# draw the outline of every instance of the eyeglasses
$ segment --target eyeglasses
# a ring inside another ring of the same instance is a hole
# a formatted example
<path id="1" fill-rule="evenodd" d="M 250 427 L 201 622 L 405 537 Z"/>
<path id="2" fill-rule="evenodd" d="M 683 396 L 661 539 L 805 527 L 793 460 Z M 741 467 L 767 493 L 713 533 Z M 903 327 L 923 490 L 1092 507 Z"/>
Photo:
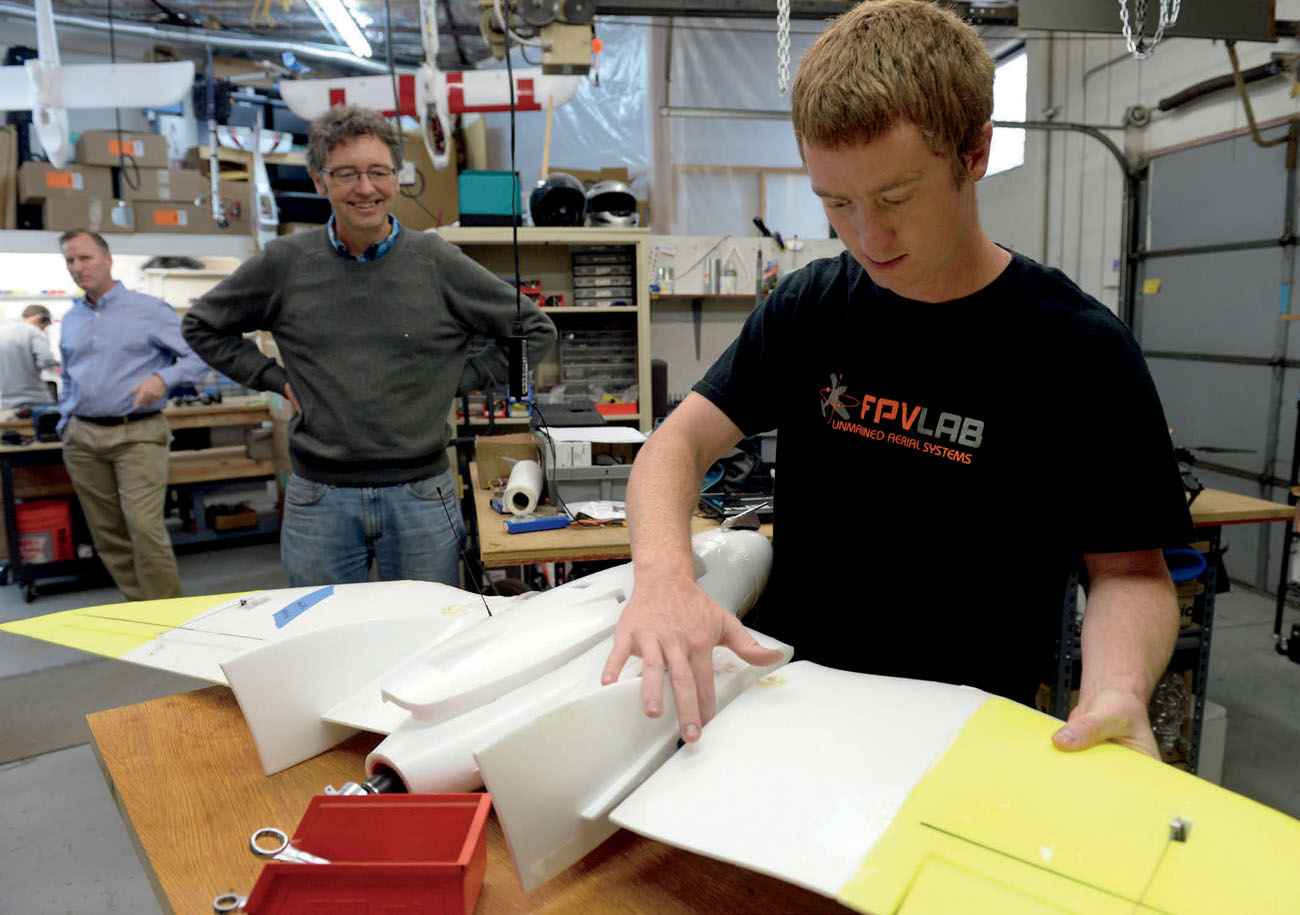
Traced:
<path id="1" fill-rule="evenodd" d="M 355 168 L 345 167 L 334 169 L 327 167 L 322 167 L 321 172 L 332 177 L 337 182 L 344 185 L 349 185 L 357 183 L 363 174 L 368 178 L 372 184 L 378 184 L 392 180 L 397 172 L 392 167 L 373 166 L 363 172 Z"/>

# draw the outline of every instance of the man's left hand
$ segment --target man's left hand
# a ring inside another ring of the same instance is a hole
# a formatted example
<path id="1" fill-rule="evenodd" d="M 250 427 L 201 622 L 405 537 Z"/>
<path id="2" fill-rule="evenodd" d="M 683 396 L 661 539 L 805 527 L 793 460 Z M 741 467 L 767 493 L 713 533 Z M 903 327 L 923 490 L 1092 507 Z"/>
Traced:
<path id="1" fill-rule="evenodd" d="M 133 410 L 137 409 L 143 405 L 152 404 L 167 394 L 166 384 L 158 374 L 154 373 L 131 389 L 129 393 L 134 394 Z"/>
<path id="2" fill-rule="evenodd" d="M 1083 698 L 1071 713 L 1065 725 L 1053 734 L 1052 741 L 1057 748 L 1070 751 L 1082 750 L 1107 740 L 1128 747 L 1159 760 L 1160 754 L 1148 718 L 1147 703 L 1133 693 L 1118 689 L 1101 689 L 1093 695 Z"/>

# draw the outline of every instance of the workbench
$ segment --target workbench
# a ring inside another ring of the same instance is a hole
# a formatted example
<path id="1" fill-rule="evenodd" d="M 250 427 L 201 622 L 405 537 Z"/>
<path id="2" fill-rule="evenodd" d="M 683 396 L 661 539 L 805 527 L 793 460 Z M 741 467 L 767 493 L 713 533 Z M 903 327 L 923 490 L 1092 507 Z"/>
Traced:
<path id="1" fill-rule="evenodd" d="M 62 442 L 32 442 L 21 445 L 0 445 L 0 508 L 3 512 L 4 546 L 9 558 L 4 575 L 22 585 L 27 601 L 33 598 L 35 581 L 45 578 L 104 574 L 98 558 L 80 558 L 35 564 L 23 563 L 17 549 L 18 535 L 14 509 L 15 499 L 69 498 L 76 505 L 74 489 L 62 462 Z M 263 480 L 275 477 L 275 461 L 249 459 L 242 444 L 201 449 L 172 451 L 169 456 L 168 487 L 183 487 L 187 494 L 185 510 L 203 515 L 203 491 L 232 480 Z M 164 412 L 171 430 L 259 425 L 271 419 L 266 397 L 246 396 L 211 405 L 169 406 Z M 33 434 L 31 419 L 17 419 L 10 414 L 0 419 L 0 431 L 11 429 L 29 437 Z M 261 520 L 257 528 L 231 532 L 242 536 L 252 533 L 270 534 L 278 529 L 278 517 Z M 204 539 L 182 531 L 173 536 L 176 541 L 186 543 Z M 74 511 L 74 528 L 81 523 L 79 509 Z"/>
<path id="2" fill-rule="evenodd" d="M 498 513 L 491 505 L 494 491 L 482 487 L 476 463 L 470 462 L 470 475 L 479 534 L 481 563 L 486 568 L 500 568 L 549 562 L 580 562 L 602 560 L 628 560 L 631 556 L 628 528 L 621 524 L 591 526 L 575 525 L 565 528 L 516 534 L 509 533 L 505 526 L 506 516 Z M 719 528 L 720 521 L 695 515 L 692 519 L 692 534 Z M 760 529 L 770 540 L 773 529 L 771 524 L 765 524 Z"/>
<path id="3" fill-rule="evenodd" d="M 276 826 L 292 835 L 312 795 L 364 778 L 364 757 L 382 738 L 363 732 L 321 755 L 269 777 L 262 772 L 255 746 L 230 689 L 217 686 L 87 715 L 95 753 L 163 912 L 188 914 L 212 911 L 213 898 L 230 891 L 247 896 L 264 862 L 249 852 L 249 837 L 259 827 Z M 526 896 L 519 884 L 495 813 L 488 821 L 486 877 L 475 911 L 479 915 L 528 912 L 671 913 L 848 913 L 834 901 L 781 881 L 621 831 L 560 876 Z"/>

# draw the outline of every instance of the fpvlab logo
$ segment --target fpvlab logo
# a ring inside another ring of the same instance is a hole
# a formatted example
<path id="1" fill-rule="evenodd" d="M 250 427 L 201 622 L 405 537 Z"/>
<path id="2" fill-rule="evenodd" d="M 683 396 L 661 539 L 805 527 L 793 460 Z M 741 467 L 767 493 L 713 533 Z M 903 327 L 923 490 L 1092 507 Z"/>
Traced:
<path id="1" fill-rule="evenodd" d="M 822 401 L 821 408 L 824 417 L 829 418 L 831 412 L 842 419 L 847 421 L 851 418 L 847 408 L 860 406 L 860 400 L 845 393 L 847 389 L 845 385 L 841 385 L 837 374 L 831 373 L 830 378 L 830 386 L 822 389 L 819 393 Z"/>

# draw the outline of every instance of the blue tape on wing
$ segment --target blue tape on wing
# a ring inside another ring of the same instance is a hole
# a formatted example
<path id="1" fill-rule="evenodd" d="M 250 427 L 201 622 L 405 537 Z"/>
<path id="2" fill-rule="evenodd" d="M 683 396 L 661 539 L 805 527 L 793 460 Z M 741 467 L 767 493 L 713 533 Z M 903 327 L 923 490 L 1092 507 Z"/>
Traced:
<path id="1" fill-rule="evenodd" d="M 310 593 L 277 611 L 273 618 L 278 630 L 283 627 L 316 604 L 334 594 L 334 586 L 330 585 L 319 589 Z"/>

